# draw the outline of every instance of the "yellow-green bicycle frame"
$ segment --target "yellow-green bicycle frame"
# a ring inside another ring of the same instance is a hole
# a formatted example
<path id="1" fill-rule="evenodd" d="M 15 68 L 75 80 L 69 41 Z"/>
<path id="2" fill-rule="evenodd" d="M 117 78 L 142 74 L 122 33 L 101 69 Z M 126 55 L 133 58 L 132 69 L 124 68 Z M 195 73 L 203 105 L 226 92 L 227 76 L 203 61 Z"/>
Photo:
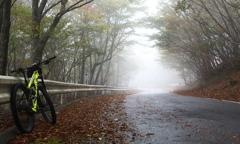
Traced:
<path id="1" fill-rule="evenodd" d="M 33 88 L 32 87 L 34 83 L 34 94 L 35 98 L 32 99 L 32 103 L 33 105 L 32 110 L 35 112 L 37 112 L 37 104 L 38 90 L 38 77 L 41 75 L 37 72 L 39 71 L 37 70 L 35 71 L 34 71 L 32 76 L 28 84 L 27 88 L 29 89 Z"/>

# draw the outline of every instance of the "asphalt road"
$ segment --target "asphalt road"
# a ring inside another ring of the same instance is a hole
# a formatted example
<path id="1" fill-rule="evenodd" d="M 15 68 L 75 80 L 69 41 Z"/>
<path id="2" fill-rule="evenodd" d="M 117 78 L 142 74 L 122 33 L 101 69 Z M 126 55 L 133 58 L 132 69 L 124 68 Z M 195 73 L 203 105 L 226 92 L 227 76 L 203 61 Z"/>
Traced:
<path id="1" fill-rule="evenodd" d="M 131 142 L 140 144 L 141 143 L 148 144 L 146 143 L 157 144 L 171 144 L 175 143 L 180 144 L 229 144 L 240 143 L 240 104 L 236 103 L 216 100 L 198 98 L 178 95 L 162 90 L 156 91 L 149 91 L 142 93 L 133 95 L 129 95 L 125 101 L 125 109 L 128 116 L 128 122 L 131 123 L 132 127 L 136 132 Z"/>

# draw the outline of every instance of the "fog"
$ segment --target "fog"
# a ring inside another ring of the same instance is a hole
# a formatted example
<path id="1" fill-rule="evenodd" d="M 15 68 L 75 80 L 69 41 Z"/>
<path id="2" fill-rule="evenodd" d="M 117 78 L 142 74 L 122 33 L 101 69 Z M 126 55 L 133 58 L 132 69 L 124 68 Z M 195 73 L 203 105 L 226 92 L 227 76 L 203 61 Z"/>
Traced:
<path id="1" fill-rule="evenodd" d="M 154 42 L 149 40 L 146 35 L 150 35 L 156 32 L 155 30 L 147 29 L 143 28 L 140 28 L 136 29 L 137 36 L 131 38 L 138 42 L 131 48 L 133 54 L 131 57 L 131 59 L 137 67 L 137 69 L 136 73 L 132 78 L 130 81 L 129 85 L 133 87 L 144 88 L 152 88 L 169 86 L 178 85 L 182 85 L 184 84 L 182 79 L 180 79 L 177 72 L 162 65 L 164 65 L 158 60 L 162 57 L 161 56 L 159 52 L 156 48 L 153 48 Z M 158 3 L 165 2 L 167 1 L 159 0 L 148 0 L 150 1 L 145 1 L 145 4 L 148 8 L 148 13 L 155 13 L 157 10 L 156 6 L 157 8 Z"/>
<path id="2" fill-rule="evenodd" d="M 183 85 L 183 81 L 179 77 L 177 72 L 168 68 L 167 69 L 165 65 L 164 67 L 159 60 L 161 56 L 159 54 L 158 50 L 154 48 L 139 45 L 132 48 L 134 54 L 132 55 L 131 60 L 137 65 L 137 69 L 136 73 L 130 81 L 130 86 L 135 87 L 160 87 L 167 86 L 180 85 L 178 84 Z"/>

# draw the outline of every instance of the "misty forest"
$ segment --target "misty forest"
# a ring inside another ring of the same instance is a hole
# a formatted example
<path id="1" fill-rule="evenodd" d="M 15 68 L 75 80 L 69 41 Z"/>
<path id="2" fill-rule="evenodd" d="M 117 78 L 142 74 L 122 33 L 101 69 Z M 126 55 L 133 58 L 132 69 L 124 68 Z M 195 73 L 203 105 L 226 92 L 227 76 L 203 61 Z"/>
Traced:
<path id="1" fill-rule="evenodd" d="M 11 75 L 10 71 L 19 67 L 25 67 L 30 65 L 34 62 L 40 61 L 55 55 L 58 58 L 47 67 L 43 67 L 43 74 L 48 79 L 65 82 L 81 83 L 85 83 L 85 76 L 88 75 L 88 84 L 99 85 L 122 86 L 127 86 L 131 78 L 135 75 L 137 67 L 131 61 L 131 46 L 141 42 L 131 37 L 137 34 L 135 29 L 153 29 L 156 33 L 144 35 L 154 42 L 153 47 L 158 49 L 159 53 L 159 59 L 165 66 L 176 70 L 187 85 L 196 80 L 204 81 L 226 69 L 233 69 L 238 70 L 240 67 L 240 35 L 240 0 L 177 0 L 159 1 L 159 5 L 155 13 L 149 13 L 145 5 L 147 2 L 140 0 L 70 0 L 72 1 L 64 0 L 33 0 L 0 0 L 0 75 Z"/>

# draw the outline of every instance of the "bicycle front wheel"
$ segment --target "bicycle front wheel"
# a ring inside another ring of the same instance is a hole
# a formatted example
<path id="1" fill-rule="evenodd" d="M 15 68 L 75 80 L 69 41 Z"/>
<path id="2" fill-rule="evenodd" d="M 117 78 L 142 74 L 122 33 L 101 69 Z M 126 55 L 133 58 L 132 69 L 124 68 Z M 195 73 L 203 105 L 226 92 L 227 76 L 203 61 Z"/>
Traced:
<path id="1" fill-rule="evenodd" d="M 34 124 L 34 113 L 31 108 L 31 101 L 29 97 L 29 92 L 25 85 L 22 83 L 18 83 L 16 84 L 15 84 L 12 90 L 11 96 L 10 99 L 10 104 L 12 113 L 14 120 L 15 123 L 19 131 L 23 133 L 31 132 L 33 128 Z"/>
<path id="2" fill-rule="evenodd" d="M 44 86 L 39 86 L 39 98 L 38 103 L 39 101 L 39 107 L 43 117 L 47 122 L 53 125 L 56 123 L 56 115 L 54 107 L 50 98 L 48 94 L 44 88 L 42 87 Z"/>

